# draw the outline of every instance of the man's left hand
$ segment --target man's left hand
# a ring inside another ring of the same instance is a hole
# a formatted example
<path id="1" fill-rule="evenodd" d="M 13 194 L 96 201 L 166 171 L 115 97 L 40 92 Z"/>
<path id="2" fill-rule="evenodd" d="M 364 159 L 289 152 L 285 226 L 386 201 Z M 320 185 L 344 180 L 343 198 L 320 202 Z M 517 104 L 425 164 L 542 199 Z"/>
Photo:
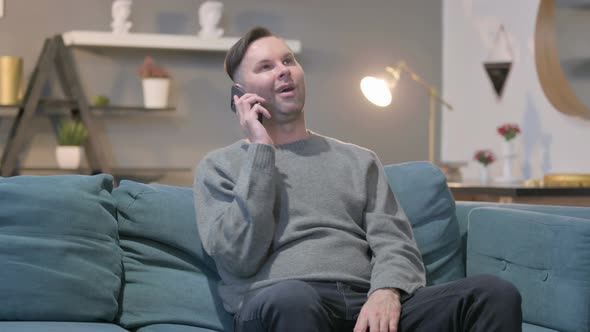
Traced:
<path id="1" fill-rule="evenodd" d="M 354 329 L 354 332 L 397 332 L 398 328 L 398 324 L 401 312 L 400 292 L 395 289 L 378 289 L 371 294 L 367 301 L 363 306 L 361 310 Z"/>

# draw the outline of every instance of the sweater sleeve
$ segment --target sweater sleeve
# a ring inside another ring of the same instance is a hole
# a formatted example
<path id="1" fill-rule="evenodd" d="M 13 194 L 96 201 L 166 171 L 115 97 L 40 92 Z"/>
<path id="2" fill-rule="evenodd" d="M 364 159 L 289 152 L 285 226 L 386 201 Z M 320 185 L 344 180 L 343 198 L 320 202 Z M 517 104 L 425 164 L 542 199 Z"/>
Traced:
<path id="1" fill-rule="evenodd" d="M 385 288 L 397 288 L 407 293 L 411 293 L 418 288 L 425 285 L 425 271 L 421 256 L 414 238 L 410 223 L 403 210 L 389 186 L 383 167 L 377 157 L 373 154 L 373 159 L 367 171 L 367 202 L 364 215 L 364 222 L 367 239 L 373 255 L 372 260 L 371 286 L 368 295 L 378 289 Z"/>
<path id="2" fill-rule="evenodd" d="M 259 144 L 251 144 L 248 148 L 246 160 L 242 166 L 236 179 L 227 170 L 228 165 L 224 165 L 213 158 L 205 158 L 198 166 L 194 184 L 195 206 L 199 232 L 204 249 L 213 258 L 217 265 L 238 277 L 245 278 L 255 274 L 264 262 L 273 239 L 275 226 L 273 211 L 275 196 L 275 150 L 271 145 Z"/>

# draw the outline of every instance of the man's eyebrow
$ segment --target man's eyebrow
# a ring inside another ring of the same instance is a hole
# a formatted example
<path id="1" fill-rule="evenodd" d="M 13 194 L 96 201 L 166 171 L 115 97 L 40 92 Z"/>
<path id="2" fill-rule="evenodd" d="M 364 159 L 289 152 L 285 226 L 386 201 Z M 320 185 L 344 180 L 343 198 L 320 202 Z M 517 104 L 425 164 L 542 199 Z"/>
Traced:
<path id="1" fill-rule="evenodd" d="M 271 62 L 271 60 L 269 59 L 261 59 L 263 60 L 259 60 L 258 63 L 257 61 L 255 65 L 258 65 L 264 63 Z"/>

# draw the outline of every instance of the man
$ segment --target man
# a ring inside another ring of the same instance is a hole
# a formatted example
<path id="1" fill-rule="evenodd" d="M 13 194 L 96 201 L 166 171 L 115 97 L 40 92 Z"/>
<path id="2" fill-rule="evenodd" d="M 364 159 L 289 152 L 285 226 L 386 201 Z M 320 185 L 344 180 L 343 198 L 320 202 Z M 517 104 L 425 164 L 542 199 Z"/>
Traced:
<path id="1" fill-rule="evenodd" d="M 308 130 L 304 121 L 305 83 L 303 70 L 284 41 L 264 28 L 254 28 L 229 50 L 225 63 L 226 71 L 232 80 L 247 92 L 241 97 L 233 96 L 238 119 L 246 138 L 227 147 L 211 152 L 199 164 L 194 187 L 198 226 L 204 248 L 216 263 L 222 280 L 218 288 L 226 309 L 234 314 L 236 332 L 251 331 L 305 332 L 310 331 L 389 331 L 521 331 L 520 295 L 511 284 L 491 276 L 474 277 L 440 286 L 425 287 L 425 271 L 408 220 L 390 189 L 382 166 L 374 153 L 366 149 L 317 134 Z"/>

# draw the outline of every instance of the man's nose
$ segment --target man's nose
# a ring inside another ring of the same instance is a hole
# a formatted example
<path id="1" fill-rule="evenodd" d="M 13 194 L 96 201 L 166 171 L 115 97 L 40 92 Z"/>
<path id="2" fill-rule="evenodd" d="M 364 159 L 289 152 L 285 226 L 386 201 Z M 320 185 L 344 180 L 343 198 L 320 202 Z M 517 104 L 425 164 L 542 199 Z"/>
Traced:
<path id="1" fill-rule="evenodd" d="M 291 73 L 290 74 L 290 69 L 289 67 L 282 64 L 281 64 L 279 68 L 279 78 L 289 77 Z"/>

